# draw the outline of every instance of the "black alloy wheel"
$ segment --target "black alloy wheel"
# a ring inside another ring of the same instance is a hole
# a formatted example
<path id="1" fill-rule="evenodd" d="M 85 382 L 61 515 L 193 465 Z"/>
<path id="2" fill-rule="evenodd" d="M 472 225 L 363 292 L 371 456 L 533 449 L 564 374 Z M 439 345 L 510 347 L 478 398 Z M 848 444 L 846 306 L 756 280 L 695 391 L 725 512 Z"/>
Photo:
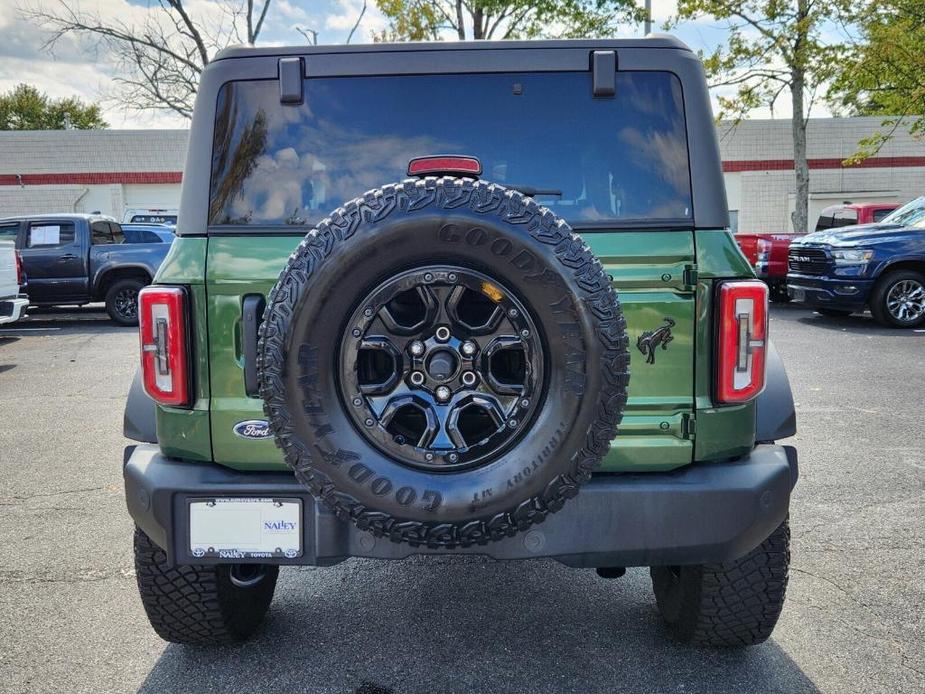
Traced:
<path id="1" fill-rule="evenodd" d="M 523 304 L 497 280 L 474 270 L 451 266 L 426 266 L 403 272 L 383 282 L 359 303 L 345 330 L 340 358 L 340 381 L 342 397 L 358 429 L 383 452 L 404 463 L 428 470 L 457 470 L 489 462 L 526 431 L 542 397 L 544 354 L 541 336 Z"/>

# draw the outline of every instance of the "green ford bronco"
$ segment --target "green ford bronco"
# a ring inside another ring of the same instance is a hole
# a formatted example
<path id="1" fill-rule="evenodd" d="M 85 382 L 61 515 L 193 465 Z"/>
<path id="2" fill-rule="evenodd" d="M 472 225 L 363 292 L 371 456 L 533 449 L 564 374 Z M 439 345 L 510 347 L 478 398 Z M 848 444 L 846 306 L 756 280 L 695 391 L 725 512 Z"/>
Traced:
<path id="1" fill-rule="evenodd" d="M 242 640 L 254 633 L 271 604 L 280 565 L 330 566 L 351 557 L 402 559 L 411 555 L 476 554 L 499 559 L 547 558 L 616 578 L 630 566 L 650 566 L 656 604 L 675 637 L 696 644 L 746 646 L 768 639 L 781 611 L 789 572 L 789 497 L 798 475 L 796 450 L 777 442 L 795 433 L 794 409 L 786 374 L 768 338 L 767 293 L 730 235 L 722 174 L 706 83 L 696 55 L 670 36 L 636 40 L 421 44 L 223 50 L 204 72 L 193 120 L 175 243 L 153 282 L 140 296 L 141 366 L 126 407 L 124 475 L 141 598 L 153 628 L 166 640 L 190 644 Z"/>

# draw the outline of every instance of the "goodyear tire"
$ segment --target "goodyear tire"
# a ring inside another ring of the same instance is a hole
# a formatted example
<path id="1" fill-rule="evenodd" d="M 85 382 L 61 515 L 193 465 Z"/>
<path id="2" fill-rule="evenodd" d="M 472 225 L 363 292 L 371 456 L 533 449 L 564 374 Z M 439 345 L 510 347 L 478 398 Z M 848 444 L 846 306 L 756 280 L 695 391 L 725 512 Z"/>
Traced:
<path id="1" fill-rule="evenodd" d="M 592 475 L 614 436 L 626 403 L 629 359 L 625 323 L 611 280 L 585 243 L 559 217 L 518 192 L 471 179 L 431 178 L 386 186 L 347 203 L 309 233 L 290 258 L 269 296 L 258 351 L 261 398 L 277 444 L 300 481 L 323 503 L 360 528 L 398 542 L 444 548 L 482 544 L 516 534 L 561 508 Z"/>
<path id="2" fill-rule="evenodd" d="M 759 644 L 769 638 L 782 612 L 789 575 L 790 553 L 790 539 L 789 520 L 785 520 L 763 543 L 741 558 L 723 563 L 666 567 L 652 567 L 650 571 L 658 608 L 672 635 L 680 641 L 700 646 L 743 647 Z"/>

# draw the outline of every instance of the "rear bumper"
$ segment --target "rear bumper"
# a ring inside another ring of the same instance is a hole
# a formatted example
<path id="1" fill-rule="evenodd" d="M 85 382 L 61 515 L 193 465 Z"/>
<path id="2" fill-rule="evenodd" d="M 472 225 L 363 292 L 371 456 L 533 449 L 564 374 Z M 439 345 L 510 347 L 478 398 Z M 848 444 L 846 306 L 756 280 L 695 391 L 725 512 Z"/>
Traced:
<path id="1" fill-rule="evenodd" d="M 22 315 L 22 313 L 29 303 L 28 299 L 24 297 L 19 297 L 10 299 L 0 300 L 0 324 L 10 323 L 19 319 Z"/>
<path id="2" fill-rule="evenodd" d="M 238 472 L 215 464 L 176 461 L 162 456 L 156 444 L 142 444 L 126 448 L 124 474 L 128 510 L 137 525 L 167 552 L 171 564 L 216 563 L 220 560 L 195 559 L 189 552 L 188 499 L 219 496 L 296 497 L 303 501 L 303 556 L 275 563 L 328 566 L 352 557 L 400 559 L 416 554 L 477 554 L 499 559 L 554 558 L 568 565 L 583 567 L 691 564 L 729 560 L 744 555 L 767 538 L 788 514 L 790 493 L 797 480 L 796 448 L 773 445 L 758 445 L 749 456 L 733 462 L 692 465 L 669 473 L 603 474 L 594 477 L 562 510 L 527 532 L 486 545 L 452 550 L 408 546 L 373 536 L 341 520 L 315 500 L 289 473 Z"/>
<path id="3" fill-rule="evenodd" d="M 861 311 L 865 308 L 872 285 L 872 280 L 852 278 L 842 279 L 794 274 L 787 275 L 788 294 L 793 301 L 812 307 L 821 308 L 829 308 L 841 310 Z"/>

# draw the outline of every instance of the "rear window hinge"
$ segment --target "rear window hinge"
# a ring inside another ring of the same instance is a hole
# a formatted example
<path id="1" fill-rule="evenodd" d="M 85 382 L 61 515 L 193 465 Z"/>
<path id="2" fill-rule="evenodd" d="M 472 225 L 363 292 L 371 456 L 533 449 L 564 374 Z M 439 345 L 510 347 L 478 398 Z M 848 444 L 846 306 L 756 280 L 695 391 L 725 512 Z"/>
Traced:
<path id="1" fill-rule="evenodd" d="M 698 271 L 695 265 L 686 265 L 683 274 L 683 284 L 688 287 L 696 287 L 698 280 Z"/>
<path id="2" fill-rule="evenodd" d="M 682 438 L 687 439 L 692 439 L 695 437 L 696 429 L 696 421 L 693 415 L 689 414 L 682 414 L 681 428 Z"/>
<path id="3" fill-rule="evenodd" d="M 278 62 L 278 74 L 280 97 L 280 102 L 284 104 L 297 105 L 303 103 L 303 65 L 302 58 L 280 58 Z"/>
<path id="4" fill-rule="evenodd" d="M 591 57 L 592 81 L 594 97 L 611 97 L 615 95 L 615 75 L 617 68 L 617 57 L 615 51 L 593 51 Z"/>

